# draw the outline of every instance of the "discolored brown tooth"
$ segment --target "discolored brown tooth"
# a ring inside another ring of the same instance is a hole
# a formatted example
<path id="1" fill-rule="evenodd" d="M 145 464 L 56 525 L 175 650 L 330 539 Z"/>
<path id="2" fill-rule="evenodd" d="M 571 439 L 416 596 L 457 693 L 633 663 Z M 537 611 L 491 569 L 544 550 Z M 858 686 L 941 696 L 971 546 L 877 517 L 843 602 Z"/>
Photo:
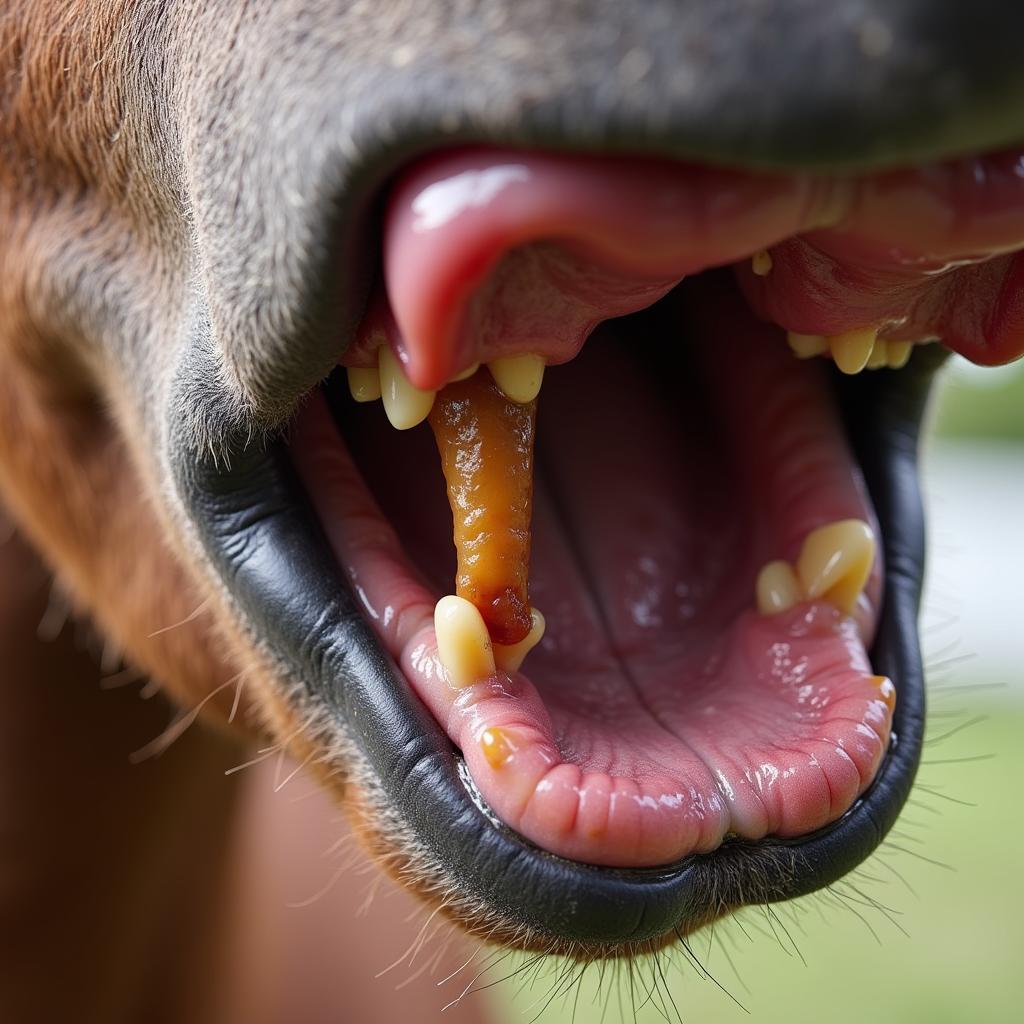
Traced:
<path id="1" fill-rule="evenodd" d="M 495 644 L 518 645 L 534 627 L 528 595 L 528 569 L 530 552 L 536 400 L 520 403 L 506 397 L 485 369 L 466 380 L 452 383 L 438 393 L 429 418 L 439 450 L 452 512 L 457 556 L 456 593 L 477 607 Z"/>

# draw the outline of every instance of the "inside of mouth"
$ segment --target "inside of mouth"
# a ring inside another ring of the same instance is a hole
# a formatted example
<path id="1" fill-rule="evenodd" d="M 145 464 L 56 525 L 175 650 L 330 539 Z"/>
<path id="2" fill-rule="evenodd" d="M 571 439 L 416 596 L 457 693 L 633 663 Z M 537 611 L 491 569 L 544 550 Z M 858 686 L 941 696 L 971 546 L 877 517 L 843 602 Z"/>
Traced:
<path id="1" fill-rule="evenodd" d="M 528 600 L 546 616 L 547 632 L 519 670 L 497 670 L 469 685 L 453 687 L 438 656 L 432 613 L 439 598 L 452 592 L 456 569 L 452 516 L 435 442 L 427 424 L 396 432 L 378 403 L 355 404 L 339 373 L 301 415 L 292 433 L 293 457 L 334 549 L 379 635 L 412 686 L 462 752 L 481 796 L 506 824 L 553 853 L 590 863 L 629 866 L 662 864 L 715 849 L 727 837 L 800 836 L 839 818 L 870 785 L 888 745 L 896 689 L 873 672 L 867 655 L 880 601 L 882 566 L 877 558 L 850 605 L 806 592 L 768 615 L 757 595 L 760 573 L 771 562 L 797 564 L 808 537 L 830 523 L 854 521 L 878 527 L 839 418 L 826 359 L 795 360 L 784 330 L 754 314 L 759 297 L 748 266 L 696 274 L 680 285 L 652 265 L 615 276 L 604 256 L 599 274 L 584 276 L 584 287 L 617 298 L 647 289 L 643 312 L 605 320 L 597 329 L 583 315 L 579 332 L 567 334 L 568 355 L 546 370 L 537 418 Z M 508 279 L 552 282 L 558 261 L 542 248 L 530 271 Z M 479 324 L 504 322 L 486 315 L 500 289 L 474 291 Z M 455 339 L 445 375 L 472 362 Z M 371 319 L 395 320 L 387 300 L 380 298 Z M 539 319 L 565 307 L 535 299 Z M 529 292 L 517 286 L 508 293 L 531 309 Z M 357 347 L 354 366 L 370 363 Z"/>

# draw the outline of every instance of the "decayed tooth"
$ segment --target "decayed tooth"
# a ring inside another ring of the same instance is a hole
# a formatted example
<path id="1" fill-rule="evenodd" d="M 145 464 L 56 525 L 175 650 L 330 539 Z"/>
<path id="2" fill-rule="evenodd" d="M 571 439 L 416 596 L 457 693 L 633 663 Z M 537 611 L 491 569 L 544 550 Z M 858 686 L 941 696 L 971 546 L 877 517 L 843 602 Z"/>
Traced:
<path id="1" fill-rule="evenodd" d="M 487 364 L 494 380 L 505 396 L 517 403 L 524 404 L 534 400 L 540 391 L 545 367 L 545 362 L 542 356 L 533 354 L 496 358 Z"/>
<path id="2" fill-rule="evenodd" d="M 825 337 L 818 335 L 809 335 L 792 332 L 787 332 L 787 338 L 788 344 L 796 356 L 801 359 L 807 359 L 824 353 L 829 350 L 829 344 Z"/>
<path id="3" fill-rule="evenodd" d="M 914 346 L 912 342 L 906 341 L 888 341 L 888 366 L 893 369 L 899 369 L 905 366 L 909 360 Z"/>
<path id="4" fill-rule="evenodd" d="M 477 371 L 479 369 L 480 363 L 476 362 L 454 377 L 452 378 L 452 382 L 461 382 L 473 376 Z"/>
<path id="5" fill-rule="evenodd" d="M 881 337 L 876 340 L 871 354 L 866 365 L 867 369 L 872 370 L 882 368 L 888 366 L 889 347 L 889 342 Z"/>
<path id="6" fill-rule="evenodd" d="M 784 560 L 776 560 L 765 565 L 758 576 L 756 584 L 756 596 L 758 611 L 764 615 L 779 614 L 793 607 L 803 599 L 803 593 L 801 585 L 792 566 Z"/>
<path id="7" fill-rule="evenodd" d="M 865 368 L 871 356 L 877 336 L 875 328 L 862 328 L 828 338 L 834 362 L 843 373 L 851 375 L 856 374 Z"/>
<path id="8" fill-rule="evenodd" d="M 493 675 L 496 669 L 494 655 L 488 631 L 480 613 L 472 603 L 455 595 L 449 595 L 440 599 L 435 607 L 434 622 L 439 658 L 445 669 L 450 685 L 459 688 L 467 687 Z"/>
<path id="9" fill-rule="evenodd" d="M 543 615 L 535 608 L 531 608 L 530 613 L 532 625 L 530 630 L 524 638 L 517 643 L 509 645 L 493 644 L 494 657 L 497 667 L 507 672 L 516 671 L 520 668 L 526 656 L 540 641 L 543 637 L 546 625 Z"/>
<path id="10" fill-rule="evenodd" d="M 347 371 L 348 383 L 351 395 L 358 402 L 368 402 L 380 399 L 382 395 L 379 369 L 375 367 L 366 368 L 358 367 L 348 367 Z"/>
<path id="11" fill-rule="evenodd" d="M 796 572 L 806 599 L 826 599 L 848 615 L 852 613 L 869 577 L 874 560 L 876 546 L 873 531 L 865 522 L 858 520 L 843 520 L 815 529 L 806 538 L 796 564 Z"/>
<path id="12" fill-rule="evenodd" d="M 411 428 L 423 421 L 429 414 L 434 402 L 435 392 L 417 389 L 407 379 L 397 359 L 388 345 L 380 345 L 378 359 L 381 394 L 386 414 L 390 422 L 396 429 L 403 430 Z"/>
<path id="13" fill-rule="evenodd" d="M 773 262 L 770 253 L 766 250 L 761 250 L 753 255 L 751 262 L 752 273 L 760 277 L 767 276 L 771 271 L 773 267 Z"/>

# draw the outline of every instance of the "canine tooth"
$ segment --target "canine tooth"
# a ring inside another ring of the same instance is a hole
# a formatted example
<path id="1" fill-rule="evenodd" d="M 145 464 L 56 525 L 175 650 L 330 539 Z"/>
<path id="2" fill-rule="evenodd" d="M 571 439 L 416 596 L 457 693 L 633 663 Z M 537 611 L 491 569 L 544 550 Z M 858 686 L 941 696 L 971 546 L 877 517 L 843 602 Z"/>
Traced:
<path id="1" fill-rule="evenodd" d="M 498 769 L 504 767 L 513 757 L 517 749 L 508 732 L 500 727 L 492 727 L 484 730 L 480 736 L 479 743 L 485 757 L 492 769 Z"/>
<path id="2" fill-rule="evenodd" d="M 888 344 L 888 366 L 892 369 L 899 369 L 905 366 L 909 360 L 914 346 L 912 342 L 904 341 L 890 341 Z"/>
<path id="3" fill-rule="evenodd" d="M 771 271 L 773 267 L 773 262 L 770 253 L 766 250 L 761 250 L 753 255 L 751 262 L 751 267 L 753 272 L 756 276 L 763 277 L 768 275 Z"/>
<path id="4" fill-rule="evenodd" d="M 758 576 L 756 584 L 756 595 L 758 610 L 762 615 L 772 615 L 787 611 L 804 598 L 800 583 L 792 566 L 784 560 L 771 561 L 764 566 Z"/>
<path id="5" fill-rule="evenodd" d="M 792 332 L 787 332 L 787 341 L 794 354 L 801 359 L 807 359 L 827 352 L 829 348 L 827 339 L 819 335 L 809 335 Z"/>
<path id="6" fill-rule="evenodd" d="M 515 671 L 519 669 L 528 653 L 538 644 L 543 637 L 546 625 L 543 615 L 535 608 L 531 608 L 530 612 L 532 624 L 531 629 L 523 639 L 517 643 L 509 645 L 493 644 L 494 657 L 497 667 L 507 672 Z"/>
<path id="7" fill-rule="evenodd" d="M 396 429 L 403 430 L 413 427 L 426 419 L 434 403 L 435 392 L 417 389 L 408 380 L 402 368 L 388 345 L 382 345 L 378 352 L 380 384 L 385 412 L 390 422 Z"/>
<path id="8" fill-rule="evenodd" d="M 865 367 L 870 370 L 879 369 L 888 365 L 889 349 L 889 342 L 881 338 L 876 339 L 876 340 L 871 354 Z"/>
<path id="9" fill-rule="evenodd" d="M 473 376 L 479 368 L 480 362 L 474 363 L 459 374 L 452 378 L 452 382 L 461 382 Z"/>
<path id="10" fill-rule="evenodd" d="M 495 660 L 488 631 L 480 612 L 471 602 L 455 595 L 447 595 L 439 600 L 435 608 L 434 621 L 439 656 L 452 686 L 459 688 L 470 686 L 495 674 Z"/>
<path id="11" fill-rule="evenodd" d="M 807 600 L 823 598 L 847 614 L 851 614 L 869 577 L 874 560 L 876 546 L 873 531 L 865 522 L 858 520 L 841 520 L 811 531 L 806 538 L 796 564 L 796 573 Z"/>
<path id="12" fill-rule="evenodd" d="M 857 374 L 867 365 L 875 345 L 877 334 L 875 328 L 862 328 L 831 337 L 828 339 L 834 361 L 842 372 L 849 375 Z"/>
<path id="13" fill-rule="evenodd" d="M 348 367 L 347 372 L 350 393 L 356 402 L 367 402 L 374 401 L 380 398 L 382 393 L 381 389 L 380 374 L 378 368 Z"/>
<path id="14" fill-rule="evenodd" d="M 545 362 L 542 356 L 533 354 L 496 358 L 487 364 L 494 380 L 500 389 L 509 399 L 520 404 L 527 404 L 537 397 L 541 387 L 545 366 Z"/>

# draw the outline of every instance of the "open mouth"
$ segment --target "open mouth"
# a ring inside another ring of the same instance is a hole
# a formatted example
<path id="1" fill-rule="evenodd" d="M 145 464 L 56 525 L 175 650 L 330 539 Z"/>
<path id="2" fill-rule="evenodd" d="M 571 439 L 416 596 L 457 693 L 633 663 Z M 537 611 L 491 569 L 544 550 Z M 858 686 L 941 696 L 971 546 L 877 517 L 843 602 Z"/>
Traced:
<path id="1" fill-rule="evenodd" d="M 292 552 L 312 576 L 341 580 L 350 604 L 305 593 L 306 618 L 327 629 L 331 615 L 358 605 L 360 646 L 370 630 L 401 674 L 346 647 L 341 659 L 376 680 L 356 694 L 331 697 L 374 755 L 383 785 L 421 826 L 422 839 L 483 898 L 548 933 L 606 945 L 694 927 L 741 901 L 790 897 L 839 877 L 879 843 L 905 800 L 918 757 L 923 703 L 914 619 L 923 564 L 913 464 L 921 409 L 942 344 L 984 364 L 1008 361 L 1023 350 L 1024 162 L 1018 152 L 869 177 L 747 174 L 651 160 L 470 149 L 433 155 L 398 176 L 385 205 L 382 282 L 343 365 L 293 422 L 288 453 L 332 552 Z M 487 562 L 505 604 L 471 590 Z M 459 579 L 462 598 L 451 621 L 437 616 Z M 452 544 L 454 507 L 461 547 Z"/>

